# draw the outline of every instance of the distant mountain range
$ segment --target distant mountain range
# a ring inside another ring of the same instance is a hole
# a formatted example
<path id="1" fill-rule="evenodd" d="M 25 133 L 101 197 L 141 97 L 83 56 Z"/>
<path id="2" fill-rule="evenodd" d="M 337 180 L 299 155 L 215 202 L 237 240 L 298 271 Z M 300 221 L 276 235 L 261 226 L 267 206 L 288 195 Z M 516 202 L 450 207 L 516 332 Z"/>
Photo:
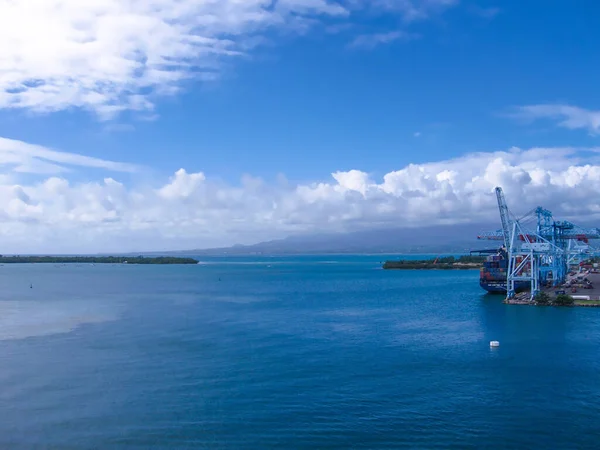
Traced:
<path id="1" fill-rule="evenodd" d="M 476 249 L 495 248 L 499 246 L 499 242 L 489 241 L 478 241 L 477 236 L 481 231 L 499 229 L 497 224 L 463 225 L 425 227 L 406 229 L 397 228 L 393 229 L 363 231 L 348 233 L 334 233 L 293 236 L 283 239 L 263 242 L 252 245 L 237 245 L 225 248 L 198 249 L 176 252 L 172 253 L 194 255 L 223 255 L 292 254 L 361 253 L 448 253 L 463 252 Z"/>

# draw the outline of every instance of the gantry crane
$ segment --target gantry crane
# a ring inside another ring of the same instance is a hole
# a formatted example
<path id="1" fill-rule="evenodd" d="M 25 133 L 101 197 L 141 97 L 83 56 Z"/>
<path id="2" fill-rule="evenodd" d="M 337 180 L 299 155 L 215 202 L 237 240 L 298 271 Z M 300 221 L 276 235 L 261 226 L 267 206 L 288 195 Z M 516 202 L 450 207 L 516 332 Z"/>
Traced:
<path id="1" fill-rule="evenodd" d="M 550 284 L 555 287 L 564 283 L 569 266 L 579 261 L 583 256 L 591 253 L 593 249 L 589 245 L 589 240 L 600 239 L 600 228 L 583 228 L 566 221 L 554 221 L 552 213 L 542 207 L 538 207 L 519 219 L 514 218 L 508 209 L 502 188 L 497 186 L 495 190 L 502 226 L 501 230 L 479 234 L 478 239 L 503 241 L 508 258 L 507 279 L 507 297 L 512 298 L 515 294 L 515 283 L 525 281 L 530 283 L 530 293 L 532 299 L 539 291 L 542 284 Z M 534 228 L 529 222 L 534 219 Z"/>

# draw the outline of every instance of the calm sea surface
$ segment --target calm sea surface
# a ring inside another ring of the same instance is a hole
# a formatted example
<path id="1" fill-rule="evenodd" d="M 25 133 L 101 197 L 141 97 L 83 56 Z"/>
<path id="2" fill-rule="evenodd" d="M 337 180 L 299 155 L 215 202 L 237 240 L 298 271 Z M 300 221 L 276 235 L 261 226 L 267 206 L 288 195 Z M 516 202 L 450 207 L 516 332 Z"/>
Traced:
<path id="1" fill-rule="evenodd" d="M 192 266 L 74 265 L 3 265 L 0 273 L 0 448 L 13 449 L 209 449 L 490 448 L 598 448 L 600 433 L 600 308 L 538 308 L 502 305 L 502 298 L 484 295 L 478 285 L 478 271 L 384 271 L 379 268 L 382 256 L 326 256 L 322 257 L 205 259 L 205 264 Z M 490 349 L 489 340 L 500 340 L 500 348 Z"/>

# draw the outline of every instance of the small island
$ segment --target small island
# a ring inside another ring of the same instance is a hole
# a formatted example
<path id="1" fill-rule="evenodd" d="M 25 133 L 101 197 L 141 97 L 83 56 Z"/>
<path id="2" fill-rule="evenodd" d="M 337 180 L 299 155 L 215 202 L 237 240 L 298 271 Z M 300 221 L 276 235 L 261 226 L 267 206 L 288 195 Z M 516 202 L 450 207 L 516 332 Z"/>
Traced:
<path id="1" fill-rule="evenodd" d="M 383 269 L 395 269 L 414 270 L 418 269 L 443 270 L 453 270 L 476 269 L 480 268 L 485 259 L 485 256 L 461 256 L 458 258 L 451 256 L 441 257 L 426 260 L 406 260 L 386 261 L 383 265 Z"/>
<path id="2" fill-rule="evenodd" d="M 199 264 L 196 259 L 184 257 L 168 257 L 162 256 L 158 257 L 128 256 L 32 256 L 8 256 L 0 255 L 0 264 L 13 264 L 18 263 L 22 264 L 33 263 L 75 264 L 143 264 L 147 265 L 152 264 L 158 265 L 171 264 Z"/>

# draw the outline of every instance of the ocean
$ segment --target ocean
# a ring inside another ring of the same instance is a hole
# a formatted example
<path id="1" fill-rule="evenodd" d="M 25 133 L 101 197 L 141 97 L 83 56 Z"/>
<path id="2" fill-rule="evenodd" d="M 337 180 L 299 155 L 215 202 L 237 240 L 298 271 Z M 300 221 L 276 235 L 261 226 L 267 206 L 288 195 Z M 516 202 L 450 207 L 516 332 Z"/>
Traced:
<path id="1" fill-rule="evenodd" d="M 0 449 L 213 449 L 596 448 L 600 438 L 600 351 L 600 309 L 509 306 L 479 288 L 477 271 L 384 271 L 379 266 L 389 256 L 330 256 L 203 258 L 203 264 L 188 266 L 87 265 L 5 265 L 0 267 Z M 500 340 L 499 348 L 490 348 L 490 340 Z"/>

